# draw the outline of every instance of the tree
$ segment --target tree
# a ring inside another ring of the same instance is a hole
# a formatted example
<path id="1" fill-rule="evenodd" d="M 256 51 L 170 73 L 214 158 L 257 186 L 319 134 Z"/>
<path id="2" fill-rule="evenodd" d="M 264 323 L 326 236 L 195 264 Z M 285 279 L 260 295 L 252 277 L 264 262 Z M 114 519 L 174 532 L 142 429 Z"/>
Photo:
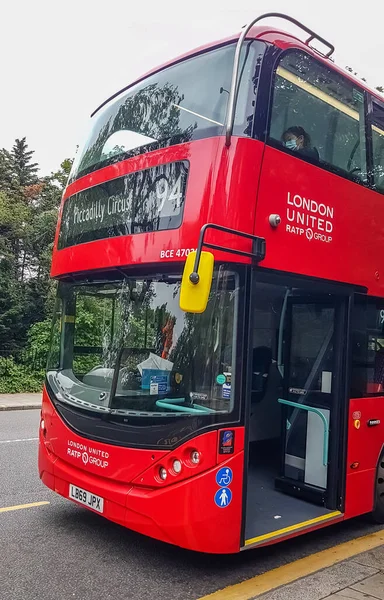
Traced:
<path id="1" fill-rule="evenodd" d="M 49 280 L 49 276 L 51 257 L 55 232 L 56 228 L 59 208 L 63 191 L 68 179 L 73 160 L 69 159 L 65 159 L 61 164 L 60 169 L 49 176 L 40 180 L 39 184 L 30 185 L 24 189 L 24 193 L 31 211 L 31 220 L 27 230 L 26 250 L 28 254 L 27 267 L 29 265 L 34 274 L 35 279 L 46 287 L 47 293 L 50 285 Z"/>
<path id="2" fill-rule="evenodd" d="M 12 168 L 15 184 L 19 187 L 24 187 L 32 184 L 37 183 L 38 179 L 37 175 L 38 171 L 38 163 L 31 163 L 34 151 L 28 150 L 28 146 L 26 142 L 26 137 L 20 139 L 16 139 L 10 154 L 12 163 Z"/>
<path id="3" fill-rule="evenodd" d="M 14 275 L 17 280 L 18 276 L 18 271 L 20 263 L 20 243 L 25 234 L 25 225 L 29 217 L 29 211 L 24 202 L 16 199 L 5 192 L 0 192 L 0 255 L 7 258 L 8 263 L 10 264 Z"/>
<path id="4" fill-rule="evenodd" d="M 62 162 L 58 171 L 51 173 L 50 179 L 55 182 L 63 191 L 67 183 L 72 166 L 73 162 L 73 159 L 66 158 Z"/>
<path id="5" fill-rule="evenodd" d="M 20 288 L 14 276 L 13 270 L 12 255 L 10 254 L 5 255 L 0 251 L 0 349 L 4 350 L 11 351 L 19 347 L 19 341 L 22 337 L 23 333 L 22 319 L 23 315 L 23 304 L 20 295 Z"/>
<path id="6" fill-rule="evenodd" d="M 9 152 L 3 148 L 4 149 L 0 149 L 0 191 L 10 193 L 12 190 L 12 160 L 11 156 Z"/>
<path id="7" fill-rule="evenodd" d="M 26 345 L 28 331 L 34 323 L 45 320 L 51 311 L 53 302 L 53 285 L 49 277 L 52 249 L 61 197 L 73 162 L 69 159 L 64 160 L 57 172 L 43 178 L 37 178 L 38 164 L 32 162 L 33 151 L 29 150 L 25 138 L 15 140 L 11 152 L 0 148 L 0 354 L 3 349 L 13 353 Z"/>

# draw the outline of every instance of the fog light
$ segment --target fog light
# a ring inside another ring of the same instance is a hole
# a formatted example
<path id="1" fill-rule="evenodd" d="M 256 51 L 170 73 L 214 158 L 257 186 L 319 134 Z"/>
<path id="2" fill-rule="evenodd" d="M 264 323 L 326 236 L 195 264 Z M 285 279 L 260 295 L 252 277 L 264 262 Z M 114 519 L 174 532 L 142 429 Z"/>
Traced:
<path id="1" fill-rule="evenodd" d="M 173 471 L 177 474 L 179 474 L 180 473 L 182 469 L 182 465 L 180 461 L 181 460 L 175 459 L 173 463 Z"/>
<path id="2" fill-rule="evenodd" d="M 45 423 L 43 419 L 42 419 L 40 424 L 41 430 L 44 430 L 45 428 Z"/>
<path id="3" fill-rule="evenodd" d="M 200 460 L 200 453 L 197 451 L 193 451 L 191 452 L 191 456 L 190 458 L 192 463 L 195 464 L 199 464 Z"/>
<path id="4" fill-rule="evenodd" d="M 165 468 L 164 467 L 160 467 L 159 470 L 159 476 L 161 480 L 165 481 L 167 477 L 167 472 Z"/>

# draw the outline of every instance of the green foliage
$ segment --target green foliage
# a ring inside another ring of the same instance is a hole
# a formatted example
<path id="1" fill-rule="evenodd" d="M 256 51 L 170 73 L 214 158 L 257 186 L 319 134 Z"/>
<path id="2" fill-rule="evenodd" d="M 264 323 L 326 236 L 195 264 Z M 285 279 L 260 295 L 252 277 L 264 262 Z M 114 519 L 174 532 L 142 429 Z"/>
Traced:
<path id="1" fill-rule="evenodd" d="M 5 358 L 0 356 L 0 393 L 40 392 L 42 389 L 44 378 L 44 370 L 33 370 L 30 366 L 16 363 L 13 357 Z"/>
<path id="2" fill-rule="evenodd" d="M 89 296 L 78 296 L 76 304 L 76 316 L 75 339 L 75 345 L 84 346 L 102 346 L 103 340 L 103 321 L 107 310 L 111 311 L 111 301 L 100 299 Z"/>
<path id="3" fill-rule="evenodd" d="M 12 179 L 11 156 L 9 152 L 4 149 L 0 149 L 0 190 L 6 191 L 6 192 L 10 193 L 12 189 Z"/>
<path id="4" fill-rule="evenodd" d="M 24 187 L 33 184 L 37 182 L 38 164 L 31 162 L 34 151 L 30 151 L 26 142 L 26 138 L 25 137 L 21 139 L 16 139 L 10 154 L 12 166 L 14 184 L 19 187 Z"/>
<path id="5" fill-rule="evenodd" d="M 28 342 L 27 343 L 27 348 L 32 351 L 39 355 L 43 355 L 47 356 L 49 351 L 50 345 L 50 341 L 52 324 L 52 320 L 49 318 L 43 321 L 37 322 L 32 325 L 29 329 L 27 335 Z"/>
<path id="6" fill-rule="evenodd" d="M 12 354 L 14 358 L 13 362 L 7 358 L 7 362 L 11 367 L 9 376 L 1 379 L 1 391 L 33 391 L 37 386 L 40 390 L 43 374 L 39 372 L 35 375 L 31 366 L 20 363 L 19 356 L 21 350 L 26 349 L 45 356 L 48 350 L 55 288 L 49 277 L 51 257 L 59 207 L 62 195 L 72 163 L 71 159 L 65 159 L 58 170 L 47 177 L 38 178 L 38 164 L 32 161 L 34 152 L 29 150 L 25 137 L 16 140 L 11 150 L 0 149 L 0 356 Z M 0 368 L 0 374 L 5 367 L 4 363 Z"/>
<path id="7" fill-rule="evenodd" d="M 23 328 L 21 322 L 23 318 L 23 303 L 20 296 L 20 287 L 17 281 L 14 277 L 14 267 L 13 258 L 11 253 L 0 255 L 0 347 L 9 350 L 19 348 L 19 341 L 23 336 Z"/>

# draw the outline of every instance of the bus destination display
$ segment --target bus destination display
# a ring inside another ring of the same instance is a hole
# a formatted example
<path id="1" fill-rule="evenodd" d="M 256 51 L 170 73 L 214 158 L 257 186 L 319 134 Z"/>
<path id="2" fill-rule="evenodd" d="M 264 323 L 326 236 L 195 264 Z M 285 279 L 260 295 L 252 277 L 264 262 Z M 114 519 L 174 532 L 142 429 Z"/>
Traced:
<path id="1" fill-rule="evenodd" d="M 58 247 L 60 249 L 91 241 L 113 237 L 152 231 L 176 229 L 181 226 L 189 166 L 188 161 L 181 161 L 161 165 L 113 179 L 79 192 L 69 197 L 64 204 Z"/>

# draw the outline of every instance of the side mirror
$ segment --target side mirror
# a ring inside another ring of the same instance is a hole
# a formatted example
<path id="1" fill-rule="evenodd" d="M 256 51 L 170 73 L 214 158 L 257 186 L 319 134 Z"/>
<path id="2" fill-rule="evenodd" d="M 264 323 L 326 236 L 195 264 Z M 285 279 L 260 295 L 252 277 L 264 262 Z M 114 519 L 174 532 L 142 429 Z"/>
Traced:
<path id="1" fill-rule="evenodd" d="M 184 312 L 197 313 L 201 313 L 206 310 L 213 277 L 214 257 L 211 252 L 202 251 L 200 255 L 200 260 L 197 269 L 197 274 L 194 270 L 196 257 L 196 251 L 189 253 L 185 263 L 181 285 L 179 306 Z"/>

